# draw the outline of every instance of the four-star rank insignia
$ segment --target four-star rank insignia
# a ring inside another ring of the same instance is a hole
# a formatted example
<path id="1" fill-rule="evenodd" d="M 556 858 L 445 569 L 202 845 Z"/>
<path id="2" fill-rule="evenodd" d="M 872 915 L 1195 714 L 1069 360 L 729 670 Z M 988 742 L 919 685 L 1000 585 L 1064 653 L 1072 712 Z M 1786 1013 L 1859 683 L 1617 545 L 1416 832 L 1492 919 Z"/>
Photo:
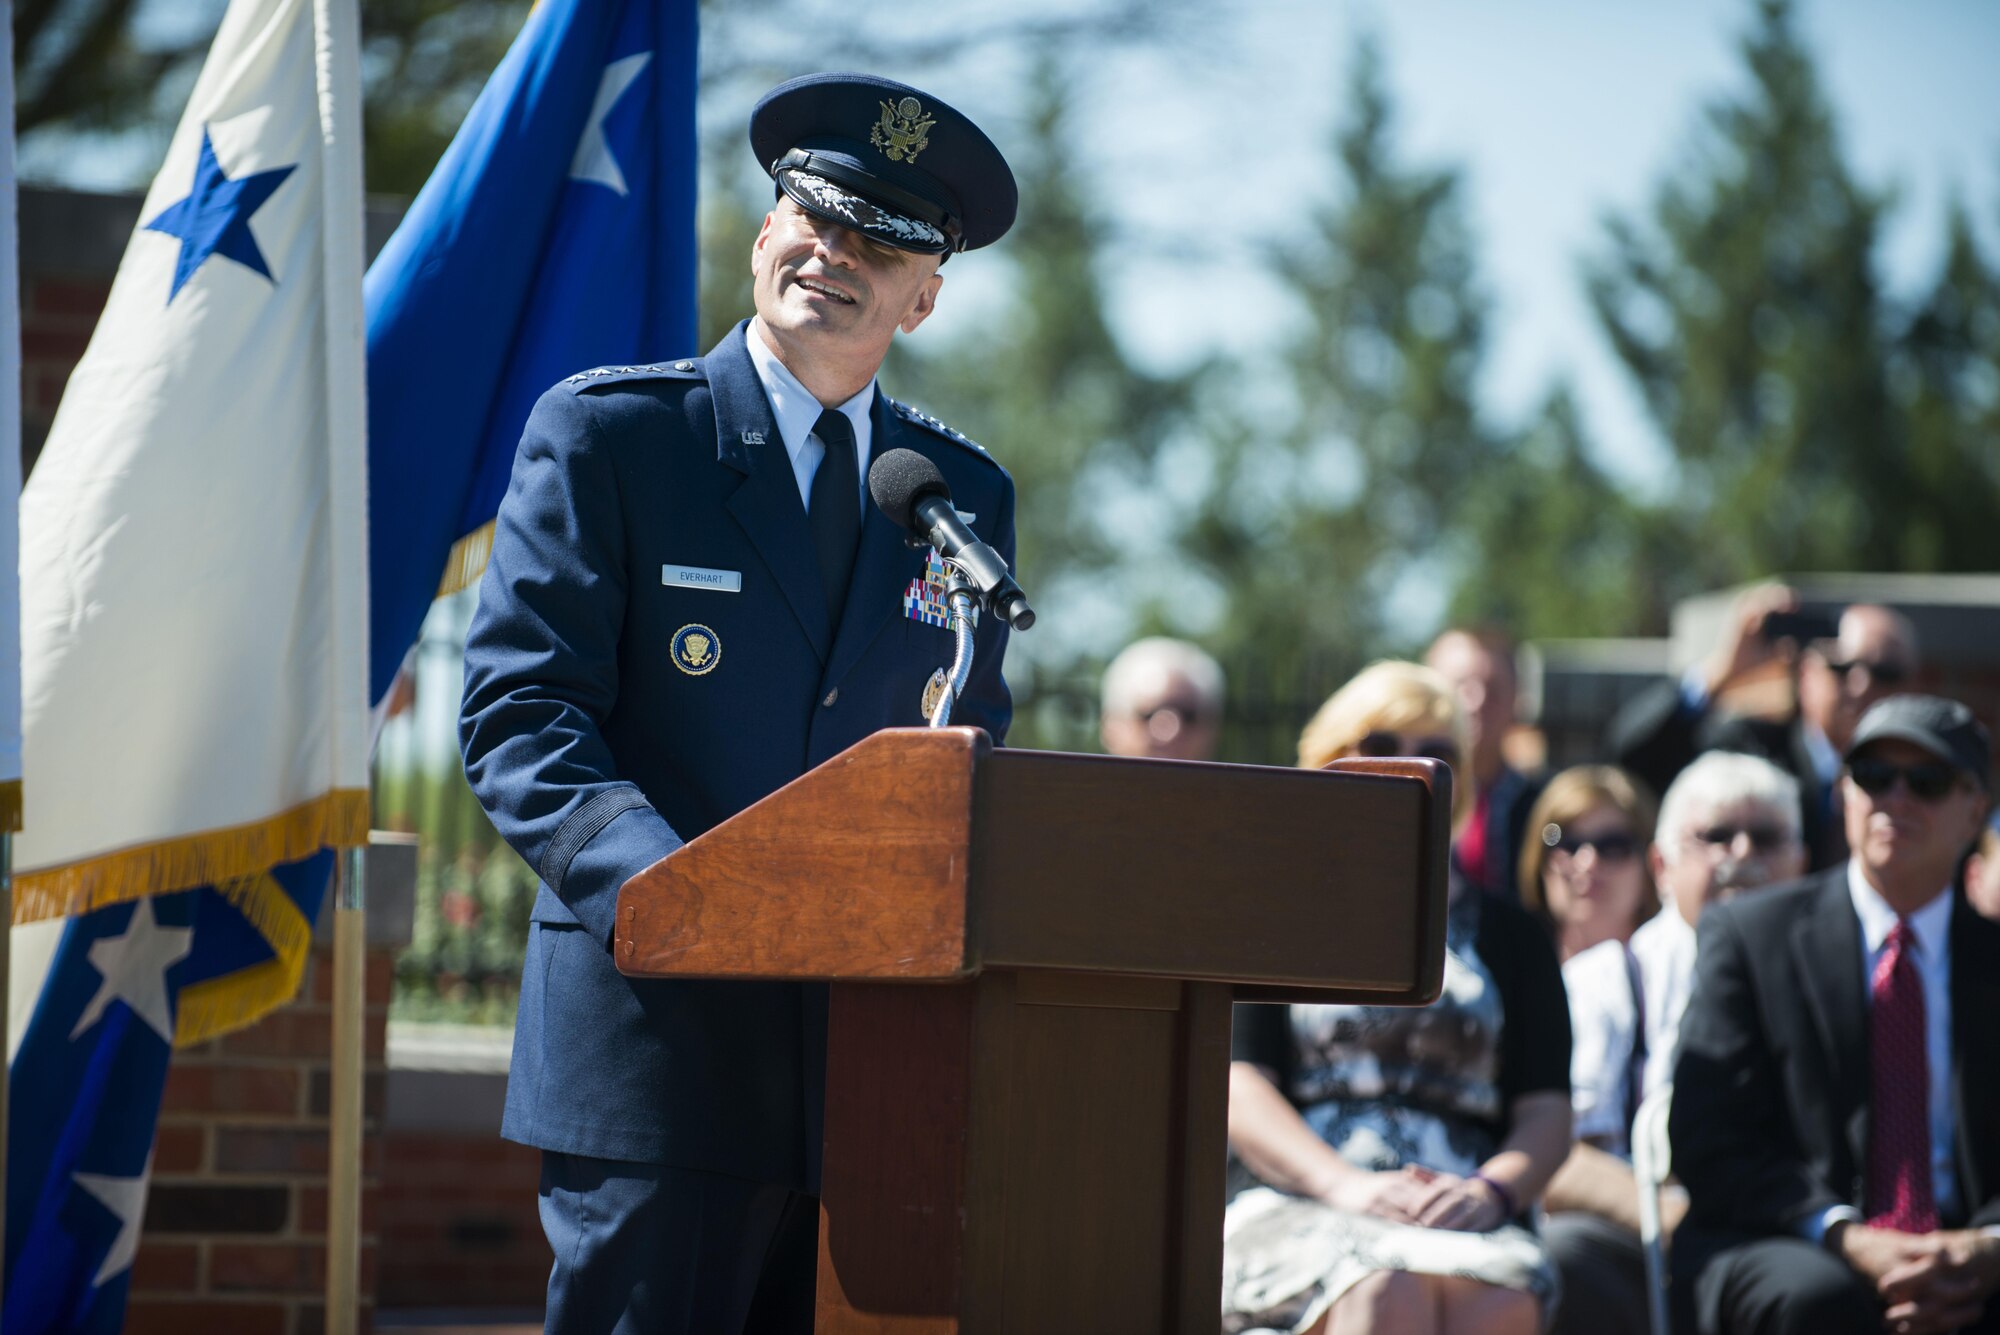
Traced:
<path id="1" fill-rule="evenodd" d="M 881 118 L 871 129 L 870 141 L 892 161 L 914 163 L 918 153 L 927 147 L 927 132 L 936 122 L 935 117 L 925 118 L 921 105 L 917 98 L 906 96 L 894 104 L 885 99 L 881 103 Z"/>
<path id="2" fill-rule="evenodd" d="M 719 662 L 721 651 L 719 636 L 709 627 L 698 624 L 689 624 L 679 629 L 671 640 L 671 656 L 676 666 L 689 675 L 704 675 L 713 670 Z"/>

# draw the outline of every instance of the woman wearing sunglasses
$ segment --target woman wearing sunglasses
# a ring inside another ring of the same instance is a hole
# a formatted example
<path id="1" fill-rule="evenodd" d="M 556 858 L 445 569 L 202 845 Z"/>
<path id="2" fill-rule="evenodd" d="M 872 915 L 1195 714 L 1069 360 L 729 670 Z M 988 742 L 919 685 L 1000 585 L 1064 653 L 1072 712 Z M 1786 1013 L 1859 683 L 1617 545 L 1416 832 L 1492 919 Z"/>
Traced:
<path id="1" fill-rule="evenodd" d="M 1623 770 L 1608 766 L 1579 766 L 1554 776 L 1530 812 L 1520 866 L 1521 901 L 1550 925 L 1559 955 L 1564 961 L 1604 941 L 1623 942 L 1660 907 L 1645 855 L 1654 833 L 1655 810 L 1652 798 Z"/>
<path id="2" fill-rule="evenodd" d="M 1554 1276 L 1543 1248 L 1527 1225 L 1527 1211 L 1567 1152 L 1570 1133 L 1568 1012 L 1555 957 L 1546 936 L 1524 909 L 1472 888 L 1452 871 L 1443 996 L 1426 1009 L 1340 1005 L 1238 1005 L 1228 1119 L 1237 1180 L 1255 1179 L 1231 1201 L 1225 1223 L 1224 1331 L 1532 1334 L 1548 1319 Z M 1459 768 L 1466 728 L 1454 693 L 1443 677 L 1413 663 L 1372 665 L 1326 702 L 1304 731 L 1299 748 L 1301 768 L 1351 756 L 1429 756 Z M 1469 784 L 1454 784 L 1454 816 L 1462 823 L 1471 806 Z"/>

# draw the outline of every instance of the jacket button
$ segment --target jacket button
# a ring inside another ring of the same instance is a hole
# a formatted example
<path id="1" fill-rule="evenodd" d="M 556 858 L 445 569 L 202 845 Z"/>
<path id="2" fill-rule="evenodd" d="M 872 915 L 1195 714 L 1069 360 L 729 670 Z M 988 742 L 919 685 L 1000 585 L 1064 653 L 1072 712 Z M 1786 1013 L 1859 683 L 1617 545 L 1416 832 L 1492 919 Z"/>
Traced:
<path id="1" fill-rule="evenodd" d="M 822 699 L 822 706 L 830 708 L 835 705 L 839 694 L 837 687 L 830 690 Z"/>

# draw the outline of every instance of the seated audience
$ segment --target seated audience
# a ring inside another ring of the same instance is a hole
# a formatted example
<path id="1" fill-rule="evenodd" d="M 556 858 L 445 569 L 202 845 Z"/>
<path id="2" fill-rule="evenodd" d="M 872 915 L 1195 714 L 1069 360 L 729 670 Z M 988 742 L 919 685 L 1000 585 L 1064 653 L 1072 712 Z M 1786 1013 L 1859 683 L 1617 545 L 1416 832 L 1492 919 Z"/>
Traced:
<path id="1" fill-rule="evenodd" d="M 1739 598 L 1724 642 L 1706 664 L 1633 699 L 1611 723 L 1607 744 L 1611 756 L 1659 792 L 1699 753 L 1720 749 L 1760 755 L 1789 770 L 1800 783 L 1802 819 L 1812 870 L 1843 864 L 1847 852 L 1835 804 L 1841 757 L 1862 714 L 1877 701 L 1907 686 L 1918 667 L 1916 635 L 1909 619 L 1887 607 L 1855 603 L 1840 613 L 1836 639 L 1811 639 L 1812 630 L 1791 620 L 1799 607 L 1796 593 L 1781 586 L 1751 588 Z M 1788 721 L 1722 715 L 1714 706 L 1722 692 L 1776 662 L 1789 663 L 1796 711 Z"/>
<path id="2" fill-rule="evenodd" d="M 1563 1295 L 1555 1329 L 1578 1334 L 1642 1328 L 1648 1314 L 1644 1260 L 1639 1239 L 1638 1186 L 1630 1165 L 1630 1131 L 1639 1103 L 1669 1084 L 1681 1016 L 1693 981 L 1697 923 L 1705 907 L 1751 889 L 1798 877 L 1805 869 L 1795 780 L 1765 759 L 1717 751 L 1698 758 L 1667 789 L 1648 860 L 1663 901 L 1663 910 L 1634 931 L 1628 944 L 1605 941 L 1572 957 L 1563 967 L 1574 1035 L 1571 1072 L 1577 1143 L 1547 1191 L 1544 1236 L 1561 1278 Z M 1662 1194 L 1662 1231 L 1669 1234 L 1685 1210 L 1686 1193 L 1673 1186 Z"/>
<path id="3" fill-rule="evenodd" d="M 1952 885 L 1988 814 L 1991 755 L 1988 733 L 1963 705 L 1930 696 L 1904 696 L 1879 702 L 1860 720 L 1845 754 L 1842 803 L 1850 861 L 1802 881 L 1718 906 L 1702 916 L 1695 986 L 1682 1024 L 1670 1121 L 1673 1163 L 1692 1200 L 1671 1255 L 1676 1301 L 1685 1322 L 1705 1333 L 2000 1331 L 2000 991 L 2000 926 L 1975 914 Z"/>
<path id="4" fill-rule="evenodd" d="M 1458 780 L 1472 784 L 1474 806 L 1454 845 L 1453 854 L 1463 874 L 1480 890 L 1512 898 L 1519 895 L 1516 874 L 1529 811 L 1540 789 L 1539 783 L 1507 765 L 1502 745 L 1517 721 L 1518 680 L 1513 642 L 1496 632 L 1454 628 L 1443 631 L 1427 649 L 1425 664 L 1445 677 L 1457 692 L 1469 729 L 1468 764 Z"/>
<path id="5" fill-rule="evenodd" d="M 2000 826 L 1989 823 L 1967 860 L 1964 882 L 1966 895 L 1973 908 L 1987 918 L 2000 922 Z"/>
<path id="6" fill-rule="evenodd" d="M 1565 960 L 1604 941 L 1623 942 L 1658 909 L 1658 899 L 1643 854 L 1654 833 L 1653 801 L 1627 774 L 1610 766 L 1578 766 L 1553 776 L 1532 809 L 1518 871 L 1522 903 L 1544 919 L 1553 933 L 1560 958 Z"/>
<path id="7" fill-rule="evenodd" d="M 1427 1009 L 1346 1005 L 1238 1005 L 1228 1113 L 1231 1149 L 1261 1182 L 1234 1197 L 1225 1219 L 1224 1331 L 1529 1334 L 1540 1329 L 1552 1296 L 1553 1271 L 1526 1215 L 1569 1145 L 1568 1018 L 1558 967 L 1545 933 L 1517 904 L 1478 892 L 1456 873 L 1451 877 L 1443 996 Z M 1465 727 L 1452 690 L 1437 674 L 1412 663 L 1376 663 L 1321 707 L 1300 740 L 1300 765 L 1317 768 L 1338 757 L 1412 755 L 1461 762 Z M 1470 793 L 1456 789 L 1454 814 L 1463 821 Z"/>
<path id="8" fill-rule="evenodd" d="M 1107 667 L 1101 685 L 1101 738 L 1108 753 L 1129 757 L 1201 760 L 1212 759 L 1219 736 L 1224 696 L 1224 672 L 1210 655 L 1189 642 L 1163 637 L 1138 639 L 1120 652 Z"/>

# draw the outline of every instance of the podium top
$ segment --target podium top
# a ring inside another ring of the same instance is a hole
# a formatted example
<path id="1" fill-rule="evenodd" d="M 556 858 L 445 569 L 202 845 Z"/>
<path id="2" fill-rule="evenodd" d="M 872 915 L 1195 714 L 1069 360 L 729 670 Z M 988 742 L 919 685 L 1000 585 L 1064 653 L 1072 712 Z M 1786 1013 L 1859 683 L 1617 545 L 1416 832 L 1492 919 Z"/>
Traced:
<path id="1" fill-rule="evenodd" d="M 1322 771 L 996 749 L 979 729 L 887 729 L 866 739 L 627 881 L 620 895 L 615 955 L 623 973 L 654 977 L 944 981 L 989 968 L 1045 969 L 1236 983 L 1239 999 L 1426 1004 L 1441 988 L 1451 772 L 1433 760 L 1344 761 Z"/>

